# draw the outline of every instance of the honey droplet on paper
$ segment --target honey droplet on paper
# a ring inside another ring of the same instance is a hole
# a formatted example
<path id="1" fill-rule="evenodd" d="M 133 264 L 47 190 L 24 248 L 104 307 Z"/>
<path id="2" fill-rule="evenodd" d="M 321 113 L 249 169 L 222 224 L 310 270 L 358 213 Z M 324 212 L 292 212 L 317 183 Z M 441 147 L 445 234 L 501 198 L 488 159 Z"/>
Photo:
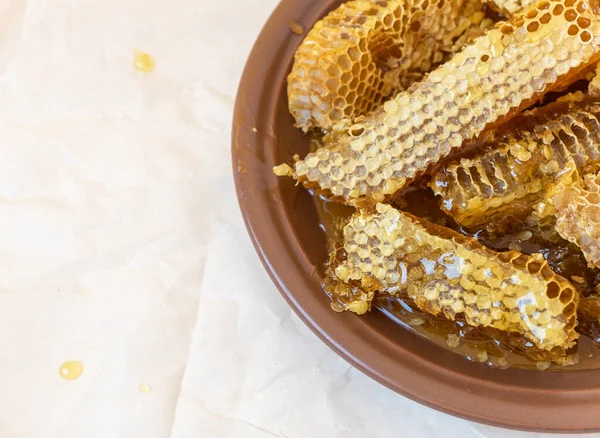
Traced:
<path id="1" fill-rule="evenodd" d="M 145 393 L 149 393 L 153 390 L 151 388 L 148 384 L 142 383 L 140 383 L 138 388 L 140 392 Z"/>
<path id="2" fill-rule="evenodd" d="M 141 72 L 147 72 L 145 73 L 152 72 L 155 68 L 155 61 L 153 57 L 149 54 L 138 50 L 135 50 L 134 65 L 137 70 Z"/>
<path id="3" fill-rule="evenodd" d="M 66 361 L 60 366 L 59 373 L 62 378 L 66 380 L 74 380 L 81 376 L 83 369 L 83 364 L 79 361 Z"/>

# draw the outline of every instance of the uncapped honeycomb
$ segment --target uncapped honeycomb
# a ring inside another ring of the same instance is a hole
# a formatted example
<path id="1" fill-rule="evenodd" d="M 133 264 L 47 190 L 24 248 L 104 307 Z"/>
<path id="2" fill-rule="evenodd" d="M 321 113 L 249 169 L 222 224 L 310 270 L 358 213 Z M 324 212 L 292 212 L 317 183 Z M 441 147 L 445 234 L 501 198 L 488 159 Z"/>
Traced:
<path id="1" fill-rule="evenodd" d="M 331 129 L 333 125 L 345 119 L 351 120 L 376 108 L 388 97 L 441 62 L 457 38 L 468 28 L 476 25 L 483 19 L 482 0 L 355 0 L 343 4 L 317 23 L 309 33 L 296 52 L 294 65 L 288 79 L 288 95 L 290 112 L 294 116 L 297 126 L 306 131 L 312 128 Z"/>
<path id="2" fill-rule="evenodd" d="M 550 196 L 554 208 L 556 221 L 555 228 L 563 238 L 577 245 L 581 250 L 591 268 L 600 268 L 600 173 L 583 175 L 583 178 L 565 178 L 554 188 Z"/>
<path id="3" fill-rule="evenodd" d="M 586 67 L 599 58 L 600 36 L 600 7 L 595 0 L 572 0 L 552 1 L 542 0 L 524 9 L 509 21 L 499 23 L 425 78 L 363 118 L 360 122 L 340 130 L 324 147 L 296 162 L 293 169 L 287 165 L 276 168 L 276 174 L 293 176 L 309 186 L 316 186 L 349 203 L 354 203 L 357 197 L 379 202 L 405 186 L 418 175 L 484 130 L 506 120 L 534 102 L 548 90 L 562 89 L 581 74 Z"/>
<path id="4" fill-rule="evenodd" d="M 459 223 L 466 227 L 489 223 L 495 215 L 510 216 L 524 216 L 545 196 L 546 190 L 564 171 L 567 163 L 572 162 L 576 168 L 583 169 L 587 167 L 600 164 L 600 102 L 579 93 L 573 93 L 553 103 L 523 113 L 501 128 L 480 141 L 477 155 L 451 161 L 435 172 L 429 184 L 435 194 L 441 197 L 441 207 Z"/>
<path id="5" fill-rule="evenodd" d="M 358 294 L 344 296 L 347 310 L 367 311 L 369 295 L 376 292 L 407 296 L 422 310 L 434 315 L 442 314 L 451 320 L 462 314 L 468 324 L 477 327 L 490 327 L 523 335 L 538 347 L 545 350 L 571 346 L 578 335 L 575 331 L 578 296 L 570 282 L 552 272 L 541 254 L 527 256 L 515 251 L 497 253 L 484 247 L 475 240 L 401 212 L 386 204 L 376 204 L 376 211 L 369 213 L 360 212 L 354 215 L 343 230 L 344 237 L 343 248 L 338 249 L 332 257 L 331 275 L 342 292 L 350 288 L 364 291 L 362 296 Z M 335 294 L 337 289 L 329 287 L 330 293 Z"/>

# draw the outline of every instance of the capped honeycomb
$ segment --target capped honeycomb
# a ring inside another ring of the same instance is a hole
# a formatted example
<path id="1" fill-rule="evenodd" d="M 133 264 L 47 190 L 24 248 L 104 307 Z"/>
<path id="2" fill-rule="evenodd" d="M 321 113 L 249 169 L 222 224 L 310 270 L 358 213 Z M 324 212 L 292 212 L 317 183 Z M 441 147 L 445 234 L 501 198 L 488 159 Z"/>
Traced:
<path id="1" fill-rule="evenodd" d="M 453 217 L 460 224 L 467 227 L 489 223 L 496 216 L 524 216 L 545 196 L 546 190 L 564 172 L 566 164 L 572 161 L 576 168 L 583 169 L 587 167 L 600 164 L 600 102 L 579 93 L 573 93 L 553 103 L 523 113 L 501 128 L 475 143 L 479 152 L 474 156 L 451 161 L 435 172 L 429 184 L 435 194 L 441 197 L 441 208 Z"/>
<path id="2" fill-rule="evenodd" d="M 346 293 L 340 301 L 347 310 L 367 311 L 370 294 L 377 292 L 409 297 L 420 309 L 434 315 L 442 314 L 452 320 L 461 314 L 469 325 L 477 327 L 488 327 L 521 334 L 541 349 L 548 350 L 558 347 L 570 347 L 578 336 L 575 331 L 578 296 L 570 283 L 552 271 L 541 254 L 528 256 L 515 251 L 497 253 L 481 245 L 475 240 L 401 212 L 386 204 L 377 204 L 373 213 L 359 212 L 353 216 L 343 230 L 344 238 L 343 247 L 334 251 L 329 273 L 341 294 L 353 288 L 356 293 Z M 336 294 L 336 287 L 329 287 L 330 294 Z M 356 292 L 360 289 L 364 291 L 361 295 Z"/>
<path id="3" fill-rule="evenodd" d="M 493 9 L 507 17 L 511 16 L 521 10 L 525 7 L 530 5 L 536 1 L 534 0 L 491 0 L 486 3 Z"/>
<path id="4" fill-rule="evenodd" d="M 352 204 L 358 198 L 379 202 L 403 187 L 454 149 L 501 121 L 505 121 L 534 102 L 547 91 L 562 89 L 584 72 L 585 68 L 600 57 L 600 7 L 595 0 L 566 0 L 550 2 L 543 0 L 525 8 L 509 21 L 499 23 L 425 78 L 363 118 L 360 122 L 340 130 L 324 147 L 296 162 L 293 169 L 287 165 L 275 169 L 276 174 L 293 176 L 309 186 L 316 186 Z"/>
<path id="5" fill-rule="evenodd" d="M 489 30 L 493 28 L 496 22 L 492 19 L 488 17 L 484 17 L 482 20 L 477 22 L 473 24 L 459 37 L 455 41 L 450 52 L 452 55 L 460 51 L 465 47 L 471 44 L 477 38 L 482 36 Z"/>
<path id="6" fill-rule="evenodd" d="M 424 73 L 443 60 L 446 54 L 452 47 L 455 39 L 483 19 L 481 0 L 354 0 L 343 4 L 317 23 L 296 51 L 294 65 L 288 79 L 288 95 L 290 112 L 296 120 L 296 125 L 305 131 L 314 128 L 329 130 L 344 119 L 352 120 L 376 108 L 396 91 L 402 89 L 414 79 L 420 79 Z"/>
<path id="7" fill-rule="evenodd" d="M 600 268 L 600 173 L 583 175 L 583 178 L 563 178 L 553 189 L 549 195 L 554 208 L 556 221 L 555 228 L 563 238 L 577 245 L 581 250 L 591 268 Z"/>

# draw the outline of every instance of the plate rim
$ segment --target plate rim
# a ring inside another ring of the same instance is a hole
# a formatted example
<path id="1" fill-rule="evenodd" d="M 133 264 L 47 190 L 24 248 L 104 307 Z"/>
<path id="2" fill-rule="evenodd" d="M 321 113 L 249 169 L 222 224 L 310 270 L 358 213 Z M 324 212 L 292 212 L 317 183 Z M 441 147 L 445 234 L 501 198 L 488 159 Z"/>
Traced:
<path id="1" fill-rule="evenodd" d="M 501 383 L 486 381 L 477 376 L 454 373 L 431 362 L 424 363 L 420 358 L 405 351 L 401 362 L 393 361 L 390 356 L 378 357 L 377 364 L 365 357 L 365 352 L 374 351 L 374 344 L 382 342 L 378 355 L 392 347 L 385 344 L 384 339 L 374 339 L 372 329 L 368 338 L 351 338 L 341 332 L 340 316 L 334 312 L 314 314 L 315 299 L 303 293 L 302 288 L 314 284 L 315 279 L 284 271 L 283 257 L 286 263 L 303 267 L 305 275 L 309 267 L 301 255 L 274 249 L 277 244 L 300 248 L 287 219 L 283 217 L 283 203 L 275 192 L 266 195 L 257 191 L 257 182 L 267 168 L 268 151 L 262 151 L 266 156 L 247 167 L 240 167 L 239 163 L 259 151 L 262 143 L 267 144 L 266 137 L 275 135 L 271 132 L 259 136 L 253 128 L 269 131 L 270 127 L 259 124 L 261 110 L 272 115 L 275 100 L 267 101 L 267 108 L 260 108 L 263 103 L 260 97 L 276 86 L 271 77 L 282 70 L 285 63 L 271 59 L 269 64 L 265 65 L 265 52 L 281 55 L 283 48 L 298 45 L 302 38 L 291 33 L 287 27 L 291 19 L 310 26 L 339 0 L 316 1 L 306 0 L 282 0 L 267 21 L 255 43 L 244 69 L 235 103 L 232 132 L 232 163 L 236 192 L 245 225 L 257 254 L 271 279 L 288 304 L 313 333 L 345 360 L 365 374 L 399 394 L 436 410 L 468 420 L 504 428 L 541 432 L 600 432 L 600 416 L 582 415 L 600 404 L 600 375 L 597 387 L 581 387 L 571 390 L 563 388 L 524 387 L 506 382 Z M 435 391 L 430 390 L 425 394 L 419 383 L 429 387 L 433 377 L 439 386 L 439 394 L 456 394 L 458 403 L 449 403 L 447 396 L 436 397 Z M 368 330 L 368 318 L 344 315 L 346 324 L 348 317 L 361 320 L 352 323 L 355 327 Z M 563 402 L 576 413 L 568 421 L 557 423 L 556 417 L 565 416 Z M 478 391 L 485 391 L 498 397 L 493 401 L 494 414 L 484 413 L 484 406 L 490 407 L 489 398 Z M 522 381 L 527 381 L 527 375 L 535 381 L 531 371 L 516 371 Z M 579 375 L 595 371 L 576 371 L 567 373 L 550 373 L 554 376 Z M 390 374 L 397 375 L 399 370 L 405 373 L 404 382 L 399 381 Z M 266 223 L 274 227 L 267 232 L 264 228 Z M 548 404 L 548 397 L 554 400 L 554 406 Z M 528 408 L 528 416 L 523 413 L 524 405 Z M 454 355 L 462 361 L 467 362 L 462 356 Z M 555 380 L 570 380 L 560 377 Z"/>

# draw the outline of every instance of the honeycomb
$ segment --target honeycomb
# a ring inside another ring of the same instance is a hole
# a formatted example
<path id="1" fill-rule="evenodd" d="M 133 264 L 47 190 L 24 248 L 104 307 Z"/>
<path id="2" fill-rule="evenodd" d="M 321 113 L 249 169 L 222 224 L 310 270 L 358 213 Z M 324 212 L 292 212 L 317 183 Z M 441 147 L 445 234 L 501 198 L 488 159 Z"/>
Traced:
<path id="1" fill-rule="evenodd" d="M 435 65 L 440 63 L 451 48 L 456 38 L 483 19 L 481 0 L 355 0 L 343 4 L 323 19 L 316 23 L 296 52 L 294 65 L 288 79 L 288 96 L 290 113 L 294 116 L 297 126 L 306 131 L 314 127 L 328 130 L 344 119 L 352 120 L 374 109 L 399 89 L 403 89 L 414 79 L 419 79 Z"/>
<path id="2" fill-rule="evenodd" d="M 545 350 L 572 346 L 578 335 L 575 331 L 578 296 L 570 283 L 552 271 L 541 254 L 527 256 L 515 251 L 497 253 L 481 245 L 475 240 L 401 212 L 386 204 L 377 204 L 373 213 L 359 212 L 353 216 L 343 230 L 344 238 L 343 247 L 334 251 L 329 274 L 343 294 L 351 288 L 362 293 L 346 294 L 338 301 L 346 304 L 345 308 L 363 313 L 369 308 L 368 300 L 375 292 L 407 296 L 422 310 L 434 315 L 442 314 L 453 321 L 460 314 L 470 326 L 489 327 L 523 335 L 538 347 Z M 334 295 L 337 289 L 329 287 L 329 292 Z"/>
<path id="3" fill-rule="evenodd" d="M 593 294 L 589 296 L 582 298 L 579 303 L 578 310 L 578 322 L 577 331 L 581 334 L 589 337 L 597 342 L 600 338 L 600 296 L 597 294 Z"/>
<path id="4" fill-rule="evenodd" d="M 600 103 L 580 93 L 572 93 L 553 103 L 523 113 L 501 128 L 478 141 L 474 142 L 480 152 L 475 156 L 450 161 L 433 174 L 430 185 L 435 194 L 442 198 L 441 207 L 459 223 L 466 227 L 488 223 L 496 216 L 522 216 L 531 211 L 532 207 L 544 197 L 546 190 L 564 170 L 567 163 L 572 161 L 578 169 L 600 164 Z"/>
<path id="5" fill-rule="evenodd" d="M 600 63 L 598 63 L 595 68 L 594 74 L 593 74 L 590 82 L 588 86 L 588 94 L 596 98 L 600 97 Z"/>
<path id="6" fill-rule="evenodd" d="M 524 9 L 509 21 L 499 23 L 421 81 L 414 84 L 356 123 L 340 130 L 324 147 L 296 162 L 293 169 L 288 164 L 275 169 L 276 174 L 295 177 L 309 187 L 316 186 L 349 203 L 355 203 L 358 198 L 379 202 L 404 187 L 417 176 L 468 140 L 473 139 L 485 129 L 506 120 L 534 102 L 547 91 L 562 89 L 584 72 L 585 68 L 600 57 L 600 7 L 595 0 L 564 0 L 551 2 L 543 0 Z"/>
<path id="7" fill-rule="evenodd" d="M 473 43 L 475 39 L 482 36 L 489 30 L 493 28 L 496 22 L 490 18 L 484 17 L 482 20 L 472 25 L 459 37 L 455 41 L 450 52 L 452 55 L 460 51 L 465 47 Z"/>
<path id="8" fill-rule="evenodd" d="M 578 312 L 581 317 L 597 324 L 600 324 L 600 297 L 596 296 L 591 296 L 580 299 L 578 308 Z"/>
<path id="9" fill-rule="evenodd" d="M 502 14 L 507 17 L 509 17 L 523 9 L 525 7 L 530 5 L 536 1 L 534 0 L 491 0 L 486 3 L 494 10 Z"/>
<path id="10" fill-rule="evenodd" d="M 551 200 L 554 208 L 556 221 L 555 228 L 563 238 L 577 245 L 581 250 L 591 268 L 600 268 L 600 173 L 583 175 L 583 178 L 563 178 L 551 192 Z"/>

